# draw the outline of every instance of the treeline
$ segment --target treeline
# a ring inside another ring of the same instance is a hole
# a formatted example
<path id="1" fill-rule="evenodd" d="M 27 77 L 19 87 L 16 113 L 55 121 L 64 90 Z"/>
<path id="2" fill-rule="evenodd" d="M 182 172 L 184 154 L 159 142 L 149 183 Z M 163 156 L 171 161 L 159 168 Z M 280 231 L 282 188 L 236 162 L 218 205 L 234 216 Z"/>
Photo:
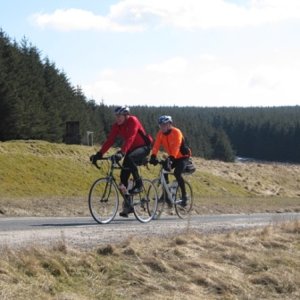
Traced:
<path id="1" fill-rule="evenodd" d="M 95 100 L 87 99 L 79 87 L 73 87 L 66 74 L 58 69 L 55 64 L 47 58 L 42 58 L 38 49 L 30 44 L 25 38 L 19 43 L 10 39 L 4 32 L 0 30 L 0 141 L 16 139 L 40 139 L 55 142 L 64 142 L 66 131 L 66 123 L 72 121 L 78 121 L 80 125 L 81 144 L 87 142 L 87 131 L 94 131 L 94 142 L 103 142 L 114 120 L 113 107 L 107 106 L 104 102 L 97 104 Z M 179 127 L 186 137 L 194 155 L 210 159 L 217 159 L 227 161 L 233 161 L 236 155 L 266 160 L 300 162 L 300 107 L 260 108 L 238 108 L 232 107 L 224 108 L 178 107 L 174 106 L 166 107 L 137 106 L 131 107 L 132 113 L 137 115 L 142 121 L 147 131 L 154 136 L 158 129 L 157 118 L 163 114 L 171 115 L 174 120 L 174 125 Z"/>
<path id="2" fill-rule="evenodd" d="M 234 107 L 205 108 L 197 107 L 186 107 L 148 108 L 156 112 L 156 116 L 160 113 L 168 113 L 172 115 L 176 124 L 185 131 L 189 138 L 192 148 L 197 149 L 197 153 L 201 156 L 209 158 L 214 157 L 227 161 L 233 153 L 238 156 L 270 161 L 293 162 L 300 163 L 300 106 L 287 106 L 285 107 L 250 107 L 246 108 Z"/>
<path id="3" fill-rule="evenodd" d="M 30 44 L 25 38 L 19 44 L 10 40 L 3 31 L 0 31 L 0 140 L 21 139 L 43 139 L 51 141 L 60 141 L 63 137 L 66 121 L 74 119 L 78 120 L 82 123 L 83 127 L 90 127 L 89 117 L 86 113 L 88 106 L 85 97 L 80 90 L 71 86 L 66 75 L 57 69 L 54 63 L 50 62 L 48 58 L 42 60 L 38 49 Z"/>
<path id="4" fill-rule="evenodd" d="M 285 107 L 264 107 L 242 108 L 224 108 L 220 109 L 208 108 L 203 111 L 202 116 L 206 120 L 216 128 L 222 128 L 227 134 L 235 150 L 237 155 L 241 156 L 270 161 L 295 162 L 300 163 L 300 106 L 287 106 Z"/>

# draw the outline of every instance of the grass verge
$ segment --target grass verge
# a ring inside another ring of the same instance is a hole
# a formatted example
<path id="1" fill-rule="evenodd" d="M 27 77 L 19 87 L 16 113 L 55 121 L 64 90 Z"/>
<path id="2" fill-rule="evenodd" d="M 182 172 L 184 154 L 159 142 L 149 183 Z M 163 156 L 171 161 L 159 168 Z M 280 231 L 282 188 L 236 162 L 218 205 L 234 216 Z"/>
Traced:
<path id="1" fill-rule="evenodd" d="M 265 228 L 226 233 L 204 235 L 197 233 L 189 232 L 183 235 L 163 238 L 132 238 L 121 244 L 100 246 L 95 249 L 84 252 L 69 248 L 63 240 L 55 245 L 51 249 L 33 246 L 25 250 L 2 249 L 0 265 L 0 299 L 7 299 L 195 299 L 299 299 L 300 295 L 300 222 L 292 222 L 281 225 L 269 226 Z"/>

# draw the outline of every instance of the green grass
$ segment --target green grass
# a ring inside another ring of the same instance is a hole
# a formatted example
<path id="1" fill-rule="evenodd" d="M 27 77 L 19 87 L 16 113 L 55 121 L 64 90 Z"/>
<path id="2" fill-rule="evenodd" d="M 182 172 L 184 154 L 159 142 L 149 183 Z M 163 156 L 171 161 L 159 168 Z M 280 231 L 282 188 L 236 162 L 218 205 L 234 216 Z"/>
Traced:
<path id="1" fill-rule="evenodd" d="M 226 197 L 230 196 L 247 197 L 254 195 L 244 188 L 244 187 L 221 177 L 218 177 L 209 173 L 205 171 L 199 171 L 192 175 L 186 178 L 192 183 L 195 194 L 201 197 L 208 197 L 206 196 L 215 197 L 221 197 L 219 196 Z"/>
<path id="2" fill-rule="evenodd" d="M 22 197 L 31 196 L 36 197 L 47 196 L 80 196 L 85 195 L 91 184 L 97 177 L 104 175 L 104 171 L 100 172 L 92 166 L 89 161 L 89 156 L 95 152 L 97 148 L 84 146 L 73 145 L 55 144 L 42 141 L 14 141 L 10 142 L 0 143 L 0 187 L 2 197 Z M 226 196 L 230 195 L 241 196 L 248 196 L 251 194 L 243 188 L 233 183 L 203 171 L 197 171 L 194 175 L 186 177 L 193 185 L 195 195 L 202 196 Z M 153 178 L 158 175 L 158 168 L 151 167 L 148 169 L 142 168 L 142 173 L 144 177 Z"/>
<path id="3" fill-rule="evenodd" d="M 101 162 L 101 171 L 92 166 L 89 160 L 89 156 L 97 151 L 99 146 L 91 147 L 86 146 L 58 144 L 41 141 L 10 141 L 0 143 L 0 215 L 88 215 L 87 200 L 88 193 L 91 185 L 96 179 L 105 175 L 108 169 L 108 162 Z M 185 177 L 193 186 L 195 203 L 195 210 L 200 213 L 223 212 L 232 212 L 275 211 L 300 211 L 299 199 L 294 197 L 266 197 L 259 195 L 248 189 L 242 181 L 229 180 L 226 176 L 213 175 L 210 171 L 201 167 L 201 161 L 194 157 L 194 161 L 199 165 L 197 171 L 193 174 Z M 159 167 L 150 166 L 149 168 L 141 167 L 141 173 L 144 177 L 152 179 L 158 176 Z M 117 181 L 119 180 L 119 170 L 115 173 Z M 110 153 L 116 151 L 112 149 Z"/>
<path id="4" fill-rule="evenodd" d="M 89 155 L 96 151 L 91 147 L 57 144 L 53 144 L 40 141 L 30 142 L 8 142 L 0 144 L 0 181 L 1 197 L 25 197 L 30 196 L 34 197 L 49 196 L 79 196 L 85 194 L 93 180 L 99 175 L 99 171 L 92 167 L 89 161 Z"/>

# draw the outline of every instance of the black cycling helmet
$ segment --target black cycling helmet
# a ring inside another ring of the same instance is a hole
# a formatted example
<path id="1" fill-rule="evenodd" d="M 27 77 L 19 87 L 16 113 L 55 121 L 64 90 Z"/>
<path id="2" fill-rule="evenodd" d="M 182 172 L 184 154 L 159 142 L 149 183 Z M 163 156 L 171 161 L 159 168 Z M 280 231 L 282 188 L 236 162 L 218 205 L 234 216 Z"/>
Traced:
<path id="1" fill-rule="evenodd" d="M 159 126 L 160 125 L 162 124 L 173 123 L 172 118 L 171 116 L 163 115 L 159 117 L 158 122 Z"/>
<path id="2" fill-rule="evenodd" d="M 129 107 L 125 106 L 120 106 L 118 107 L 114 110 L 114 111 L 116 115 L 127 115 L 131 112 L 130 111 Z"/>

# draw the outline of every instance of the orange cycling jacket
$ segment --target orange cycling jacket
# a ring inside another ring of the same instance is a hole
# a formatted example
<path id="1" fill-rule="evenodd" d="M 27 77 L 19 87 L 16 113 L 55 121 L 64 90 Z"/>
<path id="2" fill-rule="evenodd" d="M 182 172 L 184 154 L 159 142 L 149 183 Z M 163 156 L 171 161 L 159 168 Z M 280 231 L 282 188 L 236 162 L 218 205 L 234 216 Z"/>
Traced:
<path id="1" fill-rule="evenodd" d="M 180 151 L 180 147 L 183 139 L 183 135 L 181 131 L 177 128 L 173 126 L 170 132 L 171 133 L 165 134 L 160 130 L 157 134 L 152 150 L 152 154 L 156 156 L 159 150 L 161 145 L 162 145 L 164 149 L 168 154 L 169 156 L 173 156 L 176 159 L 184 157 L 189 157 L 189 155 L 183 155 Z"/>

